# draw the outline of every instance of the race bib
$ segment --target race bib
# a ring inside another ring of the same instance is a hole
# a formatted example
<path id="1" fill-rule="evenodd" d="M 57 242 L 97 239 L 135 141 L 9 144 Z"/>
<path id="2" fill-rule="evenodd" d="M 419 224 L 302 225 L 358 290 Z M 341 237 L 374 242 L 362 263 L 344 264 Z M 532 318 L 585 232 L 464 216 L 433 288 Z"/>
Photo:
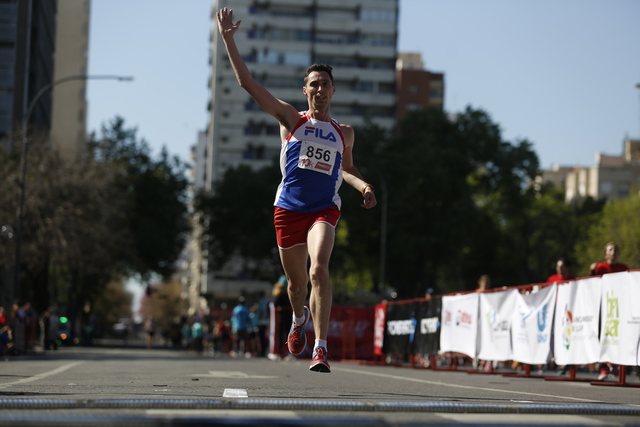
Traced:
<path id="1" fill-rule="evenodd" d="M 331 175 L 335 164 L 337 151 L 335 148 L 309 141 L 301 141 L 301 149 L 298 163 L 298 167 L 302 169 L 306 169 L 326 174 Z"/>

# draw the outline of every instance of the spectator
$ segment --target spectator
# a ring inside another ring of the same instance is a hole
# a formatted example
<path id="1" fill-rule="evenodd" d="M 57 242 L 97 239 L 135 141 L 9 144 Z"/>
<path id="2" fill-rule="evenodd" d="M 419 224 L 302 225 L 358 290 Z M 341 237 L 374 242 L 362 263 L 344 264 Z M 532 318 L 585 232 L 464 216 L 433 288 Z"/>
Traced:
<path id="1" fill-rule="evenodd" d="M 204 329 L 199 317 L 195 316 L 193 319 L 193 323 L 191 327 L 191 334 L 193 341 L 193 348 L 197 353 L 201 353 L 203 350 L 203 343 Z"/>
<path id="2" fill-rule="evenodd" d="M 489 275 L 485 274 L 484 274 L 479 278 L 478 282 L 478 286 L 477 291 L 482 292 L 482 291 L 486 291 L 491 289 L 491 280 Z"/>
<path id="3" fill-rule="evenodd" d="M 547 283 L 561 282 L 566 281 L 573 280 L 577 279 L 570 273 L 570 269 L 572 265 L 568 259 L 564 258 L 559 258 L 556 264 L 556 274 L 552 275 L 547 279 Z"/>
<path id="4" fill-rule="evenodd" d="M 591 266 L 591 275 L 600 275 L 617 272 L 627 271 L 630 269 L 624 264 L 618 262 L 620 251 L 620 247 L 613 241 L 605 244 L 604 253 L 605 261 L 598 263 L 593 263 Z"/>
<path id="5" fill-rule="evenodd" d="M 605 261 L 598 263 L 593 263 L 591 266 L 591 275 L 594 275 L 598 276 L 610 273 L 626 271 L 630 269 L 624 264 L 618 262 L 620 253 L 620 248 L 615 242 L 611 241 L 606 244 L 604 248 L 604 255 Z M 609 363 L 600 363 L 598 380 L 600 381 L 606 379 L 610 374 L 617 375 L 617 367 L 613 368 Z"/>
<path id="6" fill-rule="evenodd" d="M 51 307 L 45 314 L 43 318 L 44 338 L 44 349 L 49 350 L 52 348 L 57 351 L 57 347 L 60 333 L 59 330 L 59 317 L 57 316 L 55 308 Z"/>
<path id="7" fill-rule="evenodd" d="M 146 347 L 147 349 L 151 349 L 156 327 L 155 322 L 153 318 L 153 316 L 150 316 L 145 320 L 144 327 L 146 335 Z"/>
<path id="8" fill-rule="evenodd" d="M 270 357 L 275 358 L 282 357 L 282 350 L 287 340 L 288 333 L 291 327 L 292 321 L 292 311 L 287 289 L 287 283 L 286 276 L 283 275 L 274 283 L 272 291 L 274 316 L 275 323 L 270 326 L 274 332 L 270 334 L 274 341 L 271 347 L 274 351 Z"/>
<path id="9" fill-rule="evenodd" d="M 4 307 L 0 307 L 0 328 L 6 325 L 7 321 L 5 314 L 5 312 Z"/>
<path id="10" fill-rule="evenodd" d="M 259 305 L 260 304 L 256 303 L 251 306 L 249 316 L 250 321 L 248 329 L 248 334 L 249 350 L 254 357 L 260 355 L 261 351 L 261 343 L 259 333 Z"/>
<path id="11" fill-rule="evenodd" d="M 433 297 L 434 293 L 434 289 L 433 288 L 429 288 L 425 291 L 425 296 L 423 297 L 427 300 L 431 300 Z"/>
<path id="12" fill-rule="evenodd" d="M 250 313 L 245 304 L 245 298 L 241 296 L 238 301 L 238 303 L 232 312 L 231 322 L 232 326 L 232 332 L 235 337 L 236 347 L 236 355 L 244 355 L 247 336 L 247 331 L 251 324 L 249 315 Z"/>
<path id="13" fill-rule="evenodd" d="M 0 356 L 8 355 L 13 354 L 13 346 L 11 328 L 8 326 L 2 326 L 0 329 Z"/>
<path id="14" fill-rule="evenodd" d="M 268 297 L 263 293 L 258 303 L 258 334 L 260 342 L 260 346 L 261 350 L 259 354 L 260 358 L 266 356 L 269 344 L 267 333 L 269 327 L 270 319 L 270 304 L 273 300 L 272 297 Z"/>

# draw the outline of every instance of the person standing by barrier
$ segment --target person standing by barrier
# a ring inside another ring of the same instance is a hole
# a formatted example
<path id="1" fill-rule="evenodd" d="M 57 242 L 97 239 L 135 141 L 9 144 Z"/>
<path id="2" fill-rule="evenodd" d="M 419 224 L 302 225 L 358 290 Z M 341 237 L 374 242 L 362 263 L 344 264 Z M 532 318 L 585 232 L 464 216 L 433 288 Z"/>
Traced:
<path id="1" fill-rule="evenodd" d="M 567 258 L 559 258 L 556 263 L 556 273 L 548 277 L 546 281 L 547 283 L 551 283 L 564 282 L 577 279 L 570 273 L 571 263 Z M 558 373 L 558 375 L 565 375 L 568 371 L 574 365 L 564 365 Z"/>
<path id="2" fill-rule="evenodd" d="M 570 270 L 572 265 L 570 261 L 566 258 L 559 258 L 556 264 L 556 274 L 549 276 L 546 282 L 549 283 L 562 282 L 576 279 L 576 277 L 571 274 Z"/>
<path id="3" fill-rule="evenodd" d="M 478 287 L 476 291 L 480 292 L 490 290 L 491 288 L 491 280 L 489 275 L 487 274 L 482 274 L 478 280 Z"/>
<path id="4" fill-rule="evenodd" d="M 241 296 L 238 301 L 238 303 L 232 312 L 231 322 L 232 326 L 232 332 L 235 338 L 236 348 L 236 355 L 240 356 L 244 354 L 248 331 L 248 329 L 251 325 L 249 309 L 245 306 L 245 298 Z"/>
<path id="5" fill-rule="evenodd" d="M 591 275 L 600 275 L 617 272 L 628 271 L 629 269 L 627 265 L 618 262 L 620 254 L 620 247 L 613 241 L 605 244 L 604 253 L 605 261 L 598 263 L 593 263 L 591 266 Z"/>
<path id="6" fill-rule="evenodd" d="M 152 347 L 156 327 L 155 322 L 153 316 L 149 315 L 146 319 L 144 323 L 146 349 L 151 349 Z"/>
<path id="7" fill-rule="evenodd" d="M 335 228 L 340 216 L 341 202 L 337 191 L 343 180 L 362 193 L 364 208 L 373 208 L 376 204 L 373 187 L 365 181 L 353 163 L 354 130 L 351 126 L 340 124 L 330 116 L 331 100 L 336 91 L 332 75 L 332 67 L 324 64 L 314 64 L 307 69 L 302 90 L 308 101 L 308 111 L 299 112 L 291 105 L 276 98 L 254 79 L 242 58 L 235 43 L 234 36 L 241 22 L 233 23 L 233 11 L 224 7 L 217 13 L 218 27 L 238 82 L 264 110 L 279 121 L 282 140 L 281 167 L 283 177 L 276 195 L 274 219 L 281 261 L 289 284 L 288 289 L 293 311 L 293 324 L 288 337 L 288 347 L 291 354 L 300 355 L 306 347 L 305 328 L 312 314 L 314 319 L 315 341 L 310 370 L 320 372 L 330 372 L 327 351 L 327 339 L 332 299 L 328 266 L 335 239 Z M 311 281 L 310 309 L 305 306 L 308 282 Z M 307 270 L 308 260 L 311 267 Z"/>
<path id="8" fill-rule="evenodd" d="M 602 275 L 617 272 L 627 271 L 630 269 L 624 264 L 619 262 L 620 249 L 616 242 L 611 241 L 606 244 L 604 248 L 604 255 L 605 261 L 598 263 L 593 263 L 591 266 L 591 275 L 599 276 Z M 598 380 L 600 381 L 605 379 L 610 375 L 617 375 L 617 367 L 613 367 L 608 363 L 600 363 Z"/>

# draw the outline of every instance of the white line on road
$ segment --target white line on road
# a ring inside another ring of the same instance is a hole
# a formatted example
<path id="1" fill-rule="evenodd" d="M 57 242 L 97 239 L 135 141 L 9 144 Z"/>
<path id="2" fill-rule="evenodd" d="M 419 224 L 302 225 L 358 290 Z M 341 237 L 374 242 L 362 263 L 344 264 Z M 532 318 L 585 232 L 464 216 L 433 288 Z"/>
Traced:
<path id="1" fill-rule="evenodd" d="M 0 384 L 0 389 L 8 388 L 13 385 L 23 384 L 35 381 L 54 375 L 61 373 L 78 365 L 84 363 L 83 361 L 75 361 L 61 366 L 51 371 L 50 371 L 30 377 L 21 379 L 13 382 Z"/>
<path id="2" fill-rule="evenodd" d="M 586 402 L 600 402 L 595 400 L 577 398 L 565 396 L 549 395 L 545 394 L 517 391 L 489 388 L 470 386 L 455 384 L 445 383 L 438 381 L 430 381 L 387 374 L 364 371 L 339 367 L 341 368 L 331 368 L 337 371 L 342 371 L 351 373 L 368 375 L 398 380 L 402 380 L 420 383 L 442 386 L 446 386 L 455 388 L 470 389 L 495 392 L 543 397 L 548 398 L 552 398 L 572 400 Z"/>

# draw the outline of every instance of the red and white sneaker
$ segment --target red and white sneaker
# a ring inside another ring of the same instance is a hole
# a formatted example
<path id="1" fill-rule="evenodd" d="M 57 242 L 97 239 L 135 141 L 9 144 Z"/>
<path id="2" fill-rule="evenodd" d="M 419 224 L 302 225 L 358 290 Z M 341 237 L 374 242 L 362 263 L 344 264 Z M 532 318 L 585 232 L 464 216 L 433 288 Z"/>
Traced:
<path id="1" fill-rule="evenodd" d="M 329 362 L 328 364 L 327 358 L 328 356 L 326 350 L 322 347 L 316 347 L 313 352 L 311 364 L 309 369 L 316 372 L 331 373 Z"/>
<path id="2" fill-rule="evenodd" d="M 307 344 L 307 340 L 305 332 L 306 326 L 311 316 L 310 311 L 305 305 L 304 310 L 305 320 L 302 325 L 295 325 L 295 322 L 292 322 L 291 328 L 288 336 L 287 341 L 288 348 L 291 354 L 296 355 L 301 354 L 304 350 Z"/>

